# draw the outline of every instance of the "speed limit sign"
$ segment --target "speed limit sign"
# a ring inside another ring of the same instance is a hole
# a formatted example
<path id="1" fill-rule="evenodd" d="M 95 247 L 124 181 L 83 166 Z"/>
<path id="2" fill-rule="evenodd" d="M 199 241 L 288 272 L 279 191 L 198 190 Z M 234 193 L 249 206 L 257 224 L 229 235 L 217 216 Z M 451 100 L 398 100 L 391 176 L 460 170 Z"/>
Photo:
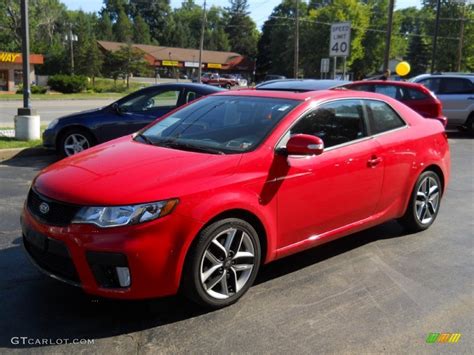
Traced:
<path id="1" fill-rule="evenodd" d="M 333 57 L 347 57 L 349 54 L 350 48 L 351 26 L 351 22 L 343 22 L 339 23 L 335 23 L 331 25 L 330 42 L 330 46 L 329 55 Z"/>

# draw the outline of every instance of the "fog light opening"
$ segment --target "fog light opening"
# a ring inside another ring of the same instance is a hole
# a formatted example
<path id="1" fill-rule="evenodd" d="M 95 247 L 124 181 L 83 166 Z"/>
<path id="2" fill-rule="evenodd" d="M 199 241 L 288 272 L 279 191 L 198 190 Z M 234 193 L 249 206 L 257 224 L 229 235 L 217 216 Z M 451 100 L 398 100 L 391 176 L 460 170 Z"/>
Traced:
<path id="1" fill-rule="evenodd" d="M 131 283 L 129 268 L 127 267 L 116 267 L 116 271 L 119 283 L 121 287 L 129 287 Z"/>

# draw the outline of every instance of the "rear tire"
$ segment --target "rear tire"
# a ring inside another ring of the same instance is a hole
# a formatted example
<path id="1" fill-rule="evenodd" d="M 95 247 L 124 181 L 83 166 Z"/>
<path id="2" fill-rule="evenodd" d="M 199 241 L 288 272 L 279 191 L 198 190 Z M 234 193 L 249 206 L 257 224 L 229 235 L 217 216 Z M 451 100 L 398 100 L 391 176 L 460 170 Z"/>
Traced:
<path id="1" fill-rule="evenodd" d="M 193 301 L 203 306 L 213 309 L 225 307 L 238 301 L 247 291 L 253 283 L 259 268 L 261 257 L 261 249 L 257 233 L 253 227 L 245 221 L 235 218 L 227 218 L 214 222 L 200 232 L 186 259 L 182 280 L 182 288 L 186 296 Z"/>
<path id="2" fill-rule="evenodd" d="M 431 226 L 437 217 L 440 205 L 442 193 L 442 187 L 439 175 L 432 171 L 424 171 L 419 177 L 412 192 L 407 210 L 404 215 L 399 221 L 408 232 L 417 232 L 425 230 Z"/>

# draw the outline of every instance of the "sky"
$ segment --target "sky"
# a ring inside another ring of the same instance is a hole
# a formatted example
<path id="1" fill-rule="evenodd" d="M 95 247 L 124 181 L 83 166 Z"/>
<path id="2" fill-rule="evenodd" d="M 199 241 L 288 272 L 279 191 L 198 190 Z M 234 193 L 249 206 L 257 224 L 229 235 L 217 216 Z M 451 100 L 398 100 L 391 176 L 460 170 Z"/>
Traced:
<path id="1" fill-rule="evenodd" d="M 274 7 L 276 7 L 282 0 L 249 0 L 249 7 L 250 15 L 257 24 L 258 28 L 260 28 L 271 13 Z M 62 2 L 66 4 L 69 9 L 73 10 L 77 10 L 81 9 L 87 12 L 95 12 L 101 9 L 103 2 L 102 0 L 62 0 Z M 397 9 L 412 6 L 420 6 L 421 0 L 396 0 L 395 5 Z M 222 6 L 227 6 L 228 1 L 224 0 L 206 0 L 209 6 L 215 5 Z M 172 7 L 179 7 L 182 1 L 183 0 L 171 0 Z M 199 4 L 204 2 L 204 0 L 196 0 L 195 2 Z"/>

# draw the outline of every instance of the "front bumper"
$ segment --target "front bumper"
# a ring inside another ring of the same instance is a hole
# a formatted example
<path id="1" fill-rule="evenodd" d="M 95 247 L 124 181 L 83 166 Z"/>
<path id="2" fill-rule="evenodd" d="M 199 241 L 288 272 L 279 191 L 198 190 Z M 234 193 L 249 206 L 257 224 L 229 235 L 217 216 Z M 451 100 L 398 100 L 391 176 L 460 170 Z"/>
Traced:
<path id="1" fill-rule="evenodd" d="M 21 220 L 25 250 L 35 265 L 51 277 L 82 288 L 87 293 L 108 298 L 135 299 L 152 298 L 176 294 L 179 288 L 182 269 L 187 251 L 194 237 L 202 227 L 201 223 L 175 213 L 148 223 L 132 226 L 103 229 L 90 225 L 73 224 L 63 227 L 42 224 L 24 207 Z M 128 267 L 130 275 L 130 287 L 119 287 L 118 278 L 114 280 L 116 267 Z"/>
<path id="2" fill-rule="evenodd" d="M 56 149 L 56 131 L 53 129 L 46 129 L 43 133 L 42 138 L 43 142 L 43 146 L 48 149 Z"/>

